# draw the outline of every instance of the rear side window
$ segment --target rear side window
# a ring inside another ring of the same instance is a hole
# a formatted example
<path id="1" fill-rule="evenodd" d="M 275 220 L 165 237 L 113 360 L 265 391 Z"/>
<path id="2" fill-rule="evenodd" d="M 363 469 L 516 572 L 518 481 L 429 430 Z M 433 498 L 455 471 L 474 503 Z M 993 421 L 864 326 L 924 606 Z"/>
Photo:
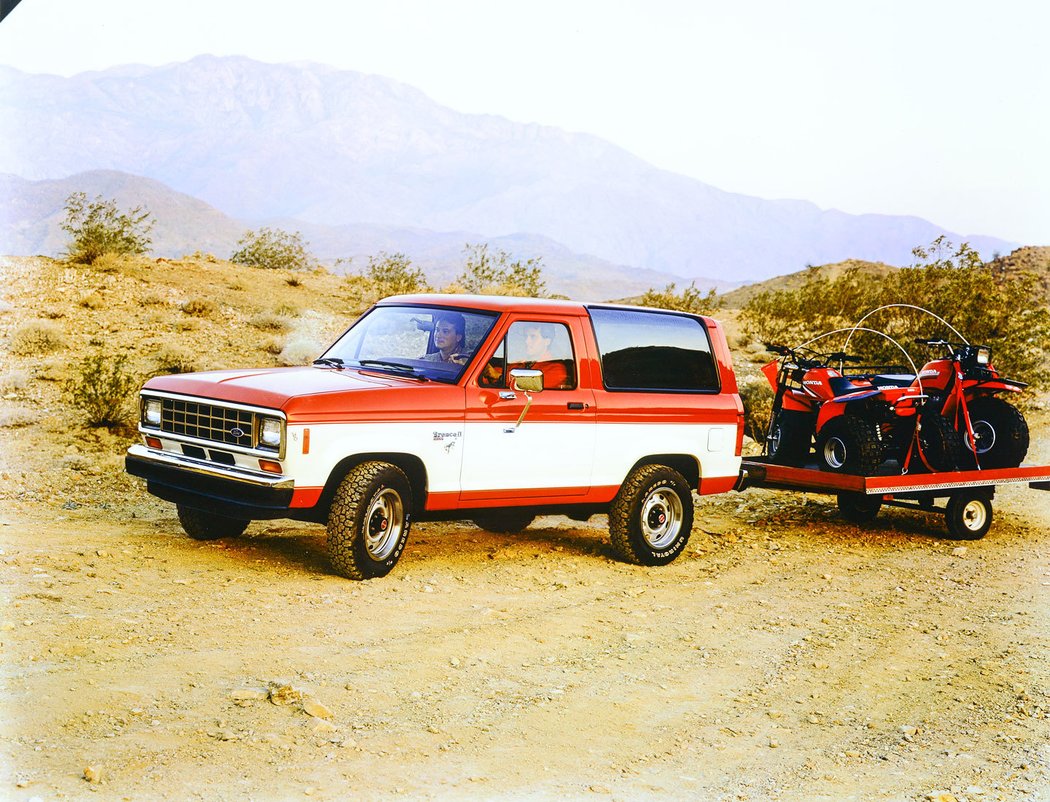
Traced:
<path id="1" fill-rule="evenodd" d="M 718 374 L 707 331 L 699 319 L 671 313 L 603 308 L 589 308 L 600 355 L 604 385 L 609 390 L 631 390 L 685 392 L 717 392 L 719 388 Z"/>

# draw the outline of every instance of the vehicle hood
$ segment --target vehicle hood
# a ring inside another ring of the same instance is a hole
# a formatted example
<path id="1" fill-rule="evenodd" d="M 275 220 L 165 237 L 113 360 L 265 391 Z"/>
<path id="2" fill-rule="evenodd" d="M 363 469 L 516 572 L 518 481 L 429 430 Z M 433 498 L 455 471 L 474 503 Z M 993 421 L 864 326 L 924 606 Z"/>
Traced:
<path id="1" fill-rule="evenodd" d="M 327 410 L 347 409 L 346 394 L 354 395 L 353 408 L 372 405 L 366 397 L 378 392 L 385 397 L 395 394 L 415 395 L 417 390 L 456 389 L 446 385 L 387 375 L 365 370 L 296 367 L 290 368 L 215 371 L 155 377 L 147 382 L 144 389 L 282 410 L 290 416 L 295 412 L 323 413 Z"/>

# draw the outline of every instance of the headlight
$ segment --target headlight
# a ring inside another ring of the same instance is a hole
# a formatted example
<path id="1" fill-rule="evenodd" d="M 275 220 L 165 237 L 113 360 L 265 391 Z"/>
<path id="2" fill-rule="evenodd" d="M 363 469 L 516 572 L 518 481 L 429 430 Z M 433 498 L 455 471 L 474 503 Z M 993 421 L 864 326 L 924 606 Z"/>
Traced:
<path id="1" fill-rule="evenodd" d="M 991 351 L 990 347 L 984 346 L 977 347 L 976 363 L 981 366 L 987 366 L 991 360 Z"/>
<path id="2" fill-rule="evenodd" d="M 160 427 L 162 416 L 162 402 L 158 399 L 147 399 L 143 405 L 142 418 L 143 425 L 151 427 Z"/>
<path id="3" fill-rule="evenodd" d="M 259 438 L 259 445 L 275 449 L 279 448 L 281 444 L 282 428 L 282 423 L 280 419 L 274 418 L 262 418 L 260 427 Z"/>

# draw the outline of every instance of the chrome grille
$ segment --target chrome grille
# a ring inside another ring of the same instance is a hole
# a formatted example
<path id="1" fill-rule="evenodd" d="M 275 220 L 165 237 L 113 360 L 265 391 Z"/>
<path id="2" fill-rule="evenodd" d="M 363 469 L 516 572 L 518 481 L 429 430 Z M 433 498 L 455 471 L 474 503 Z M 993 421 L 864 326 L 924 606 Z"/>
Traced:
<path id="1" fill-rule="evenodd" d="M 161 432 L 246 448 L 253 448 L 254 412 L 179 399 L 163 398 L 162 405 Z"/>

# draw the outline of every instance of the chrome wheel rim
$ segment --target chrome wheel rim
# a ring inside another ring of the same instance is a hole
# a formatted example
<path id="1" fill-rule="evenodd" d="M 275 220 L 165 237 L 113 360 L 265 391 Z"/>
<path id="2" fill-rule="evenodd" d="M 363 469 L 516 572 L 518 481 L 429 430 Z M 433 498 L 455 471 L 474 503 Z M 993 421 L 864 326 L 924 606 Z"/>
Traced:
<path id="1" fill-rule="evenodd" d="M 681 530 L 684 516 L 682 502 L 677 494 L 668 488 L 661 488 L 650 493 L 643 505 L 640 516 L 642 534 L 647 544 L 655 550 L 664 549 L 675 541 Z"/>
<path id="2" fill-rule="evenodd" d="M 392 554 L 396 547 L 404 527 L 404 509 L 400 495 L 394 490 L 388 488 L 379 493 L 373 500 L 368 509 L 365 519 L 365 546 L 371 558 L 378 561 L 384 560 Z"/>
<path id="3" fill-rule="evenodd" d="M 996 433 L 994 427 L 988 422 L 984 420 L 972 421 L 973 435 L 973 441 L 977 454 L 985 454 L 992 450 L 996 441 Z"/>
<path id="4" fill-rule="evenodd" d="M 828 466 L 835 469 L 840 469 L 845 465 L 847 450 L 844 442 L 839 437 L 831 437 L 824 445 L 823 453 L 824 459 Z"/>
<path id="5" fill-rule="evenodd" d="M 782 429 L 779 424 L 774 427 L 769 439 L 769 444 L 768 448 L 770 456 L 778 454 L 780 447 L 782 436 Z"/>

